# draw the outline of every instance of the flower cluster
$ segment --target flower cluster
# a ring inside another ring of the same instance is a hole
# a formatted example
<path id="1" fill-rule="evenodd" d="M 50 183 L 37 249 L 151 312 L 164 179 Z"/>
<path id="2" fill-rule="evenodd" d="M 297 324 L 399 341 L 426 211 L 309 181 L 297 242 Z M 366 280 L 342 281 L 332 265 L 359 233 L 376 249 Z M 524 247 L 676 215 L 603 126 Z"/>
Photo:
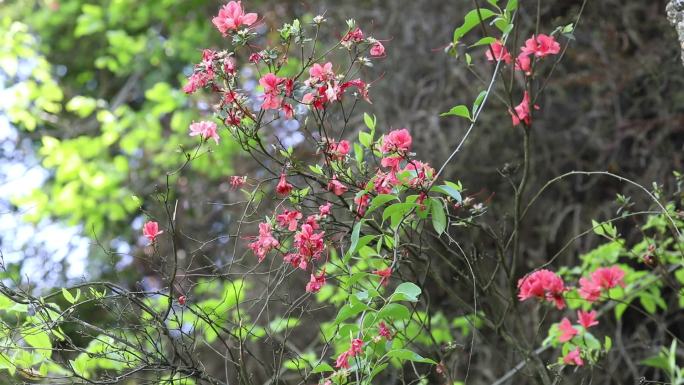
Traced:
<path id="1" fill-rule="evenodd" d="M 536 298 L 554 303 L 559 310 L 565 308 L 566 304 L 563 293 L 569 291 L 561 277 L 555 273 L 545 269 L 542 269 L 529 274 L 518 281 L 518 298 L 522 301 L 532 298 Z M 580 277 L 577 290 L 582 298 L 592 303 L 599 299 L 603 290 L 609 290 L 617 286 L 624 287 L 624 271 L 617 266 L 599 268 L 590 274 L 590 278 Z M 565 316 L 558 325 L 559 334 L 558 341 L 562 343 L 572 342 L 574 338 L 580 334 L 580 330 L 574 327 L 572 322 Z M 596 310 L 587 311 L 581 310 L 577 312 L 577 322 L 585 333 L 591 327 L 598 325 Z M 584 365 L 582 358 L 583 351 L 578 345 L 563 357 L 563 362 L 568 365 Z"/>
<path id="2" fill-rule="evenodd" d="M 490 44 L 485 54 L 489 61 L 501 61 L 508 65 L 515 61 L 515 70 L 521 71 L 527 76 L 532 76 L 533 68 L 533 60 L 542 58 L 560 53 L 560 44 L 556 41 L 554 37 L 545 34 L 534 35 L 525 41 L 525 45 L 520 48 L 520 52 L 514 60 L 513 57 L 500 39 Z M 540 109 L 537 105 L 531 106 L 530 94 L 525 90 L 521 103 L 509 111 L 514 126 L 524 123 L 528 127 L 531 123 L 531 108 Z"/>
<path id="3" fill-rule="evenodd" d="M 362 353 L 363 340 L 356 338 L 352 340 L 349 349 L 340 354 L 337 359 L 335 366 L 338 368 L 349 369 L 350 367 L 349 363 L 349 359 L 358 355 Z"/>

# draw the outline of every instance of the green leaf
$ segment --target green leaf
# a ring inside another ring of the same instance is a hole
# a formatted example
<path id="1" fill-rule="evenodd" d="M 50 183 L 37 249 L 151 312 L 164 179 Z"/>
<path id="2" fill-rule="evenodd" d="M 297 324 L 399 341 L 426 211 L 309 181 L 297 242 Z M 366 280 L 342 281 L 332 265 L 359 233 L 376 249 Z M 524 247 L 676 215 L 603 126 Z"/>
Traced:
<path id="1" fill-rule="evenodd" d="M 407 349 L 398 349 L 389 351 L 386 355 L 392 358 L 396 358 L 400 360 L 406 360 L 414 362 L 427 363 L 432 364 L 436 364 L 436 362 L 428 358 L 425 358 L 419 355 L 419 354 Z"/>
<path id="2" fill-rule="evenodd" d="M 447 219 L 445 213 L 444 205 L 440 199 L 431 198 L 432 216 L 432 223 L 434 228 L 436 232 L 440 235 L 445 231 L 447 224 Z"/>
<path id="3" fill-rule="evenodd" d="M 437 186 L 433 186 L 430 191 L 434 192 L 438 192 L 445 195 L 452 197 L 456 202 L 460 202 L 462 201 L 462 197 L 460 193 L 457 189 L 452 186 L 448 185 L 444 184 L 446 185 Z"/>
<path id="4" fill-rule="evenodd" d="M 403 301 L 416 302 L 418 301 L 418 297 L 421 293 L 421 289 L 413 283 L 409 282 L 404 282 L 397 287 L 391 298 L 394 301 Z"/>
<path id="5" fill-rule="evenodd" d="M 21 333 L 22 337 L 27 344 L 35 348 L 37 353 L 47 358 L 51 357 L 52 349 L 52 345 L 48 333 L 40 328 L 32 326 L 27 328 L 23 328 Z"/>
<path id="6" fill-rule="evenodd" d="M 482 21 L 486 20 L 496 15 L 496 13 L 488 9 L 484 8 L 480 8 L 479 11 L 476 9 L 469 11 L 464 18 L 464 23 L 454 31 L 453 38 L 453 43 L 457 44 L 462 37 L 464 36 Z"/>
<path id="7" fill-rule="evenodd" d="M 62 293 L 64 297 L 69 303 L 73 304 L 77 301 L 76 300 L 67 289 L 63 288 L 62 289 Z"/>
<path id="8" fill-rule="evenodd" d="M 390 319 L 396 321 L 408 319 L 410 317 L 410 313 L 409 309 L 405 306 L 401 304 L 395 303 L 390 303 L 383 307 L 378 313 L 378 317 L 384 319 Z"/>
<path id="9" fill-rule="evenodd" d="M 488 45 L 496 41 L 496 39 L 492 37 L 483 37 L 475 43 L 470 46 L 471 48 L 484 45 Z"/>
<path id="10" fill-rule="evenodd" d="M 330 372 L 334 371 L 333 367 L 328 364 L 324 362 L 321 362 L 312 369 L 311 373 L 317 373 Z"/>
<path id="11" fill-rule="evenodd" d="M 472 121 L 469 110 L 468 109 L 465 105 L 458 105 L 454 107 L 453 107 L 447 112 L 440 114 L 440 116 L 457 116 L 465 118 Z"/>
<path id="12" fill-rule="evenodd" d="M 356 251 L 359 239 L 361 228 L 363 224 L 363 219 L 354 225 L 352 232 L 351 238 L 351 242 L 350 246 L 345 255 L 343 259 L 346 264 L 351 257 L 355 251 Z"/>
<path id="13" fill-rule="evenodd" d="M 365 113 L 364 112 L 364 117 L 363 115 L 365 125 L 372 131 L 375 130 L 376 124 L 376 118 L 373 114 L 372 118 L 369 114 Z"/>
<path id="14" fill-rule="evenodd" d="M 397 196 L 389 194 L 380 194 L 372 199 L 368 209 L 366 212 L 369 213 L 373 212 L 375 210 L 379 207 L 390 201 L 395 200 L 399 200 Z"/>

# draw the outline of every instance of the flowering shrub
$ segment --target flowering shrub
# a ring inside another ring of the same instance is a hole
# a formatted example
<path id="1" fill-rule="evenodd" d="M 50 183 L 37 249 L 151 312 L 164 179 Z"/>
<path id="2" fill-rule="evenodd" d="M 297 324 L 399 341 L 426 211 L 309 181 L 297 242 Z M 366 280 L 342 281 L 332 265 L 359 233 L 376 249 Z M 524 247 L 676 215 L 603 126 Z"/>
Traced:
<path id="1" fill-rule="evenodd" d="M 522 363 L 504 371 L 495 383 L 503 383 L 523 369 L 532 382 L 548 384 L 582 365 L 599 371 L 602 358 L 612 350 L 608 316 L 619 320 L 637 298 L 647 314 L 667 310 L 662 287 L 684 281 L 680 268 L 682 218 L 675 209 L 680 202 L 663 205 L 656 195 L 642 187 L 658 210 L 650 211 L 642 242 L 632 245 L 620 237 L 611 220 L 593 225 L 593 232 L 609 241 L 568 266 L 558 266 L 555 255 L 543 266 L 527 266 L 519 239 L 525 215 L 546 185 L 531 197 L 527 194 L 531 152 L 530 144 L 539 98 L 572 37 L 574 24 L 529 34 L 522 47 L 514 47 L 509 39 L 530 27 L 515 23 L 519 2 L 510 0 L 501 6 L 497 0 L 467 13 L 447 51 L 463 59 L 471 71 L 475 61 L 490 64 L 492 78 L 471 106 L 457 105 L 442 115 L 465 118 L 470 127 L 450 158 L 435 168 L 414 152 L 413 132 L 421 128 L 384 128 L 371 113 L 358 111 L 373 107 L 373 63 L 391 58 L 391 49 L 352 19 L 332 46 L 325 46 L 326 19 L 320 15 L 305 23 L 297 19 L 278 28 L 275 40 L 264 35 L 259 16 L 239 1 L 229 1 L 211 21 L 231 49 L 204 49 L 182 89 L 211 101 L 213 115 L 189 125 L 187 134 L 197 140 L 195 150 L 183 152 L 189 163 L 230 141 L 262 167 L 258 175 L 230 175 L 229 185 L 246 197 L 229 261 L 216 261 L 211 270 L 195 269 L 178 250 L 176 238 L 193 232 L 182 228 L 170 186 L 159 196 L 166 216 L 144 222 L 141 234 L 154 255 L 162 255 L 166 281 L 161 289 L 132 292 L 109 283 L 89 283 L 39 297 L 4 287 L 0 308 L 20 325 L 20 338 L 7 341 L 16 352 L 0 354 L 0 369 L 33 377 L 67 376 L 81 381 L 112 382 L 149 370 L 157 383 L 253 384 L 259 371 L 275 383 L 365 384 L 376 383 L 466 383 L 478 343 L 500 344 Z M 490 96 L 502 100 L 500 112 L 522 136 L 522 176 L 502 172 L 513 185 L 511 217 L 501 231 L 491 226 L 488 203 L 456 181 L 444 180 L 443 172 L 470 134 Z M 131 330 L 112 330 L 81 319 L 92 301 L 107 312 L 130 312 L 137 322 Z M 491 254 L 466 253 L 462 245 L 471 231 L 485 233 L 493 245 Z M 303 140 L 288 145 L 277 128 L 284 122 L 295 122 Z M 68 339 L 61 327 L 77 327 L 91 339 L 85 349 Z M 225 374 L 202 366 L 201 354 L 218 355 L 225 364 Z M 569 172 L 549 182 L 553 184 L 573 175 L 612 177 L 633 183 L 607 172 Z M 53 354 L 53 341 L 74 349 L 63 357 Z M 479 26 L 487 34 L 469 45 L 463 42 Z M 289 338 L 294 333 L 302 333 L 311 343 L 298 347 Z M 200 245 L 191 258 L 204 258 Z M 258 84 L 258 94 L 249 91 L 249 83 Z M 183 166 L 168 175 L 185 172 Z M 493 86 L 502 77 L 502 87 Z"/>

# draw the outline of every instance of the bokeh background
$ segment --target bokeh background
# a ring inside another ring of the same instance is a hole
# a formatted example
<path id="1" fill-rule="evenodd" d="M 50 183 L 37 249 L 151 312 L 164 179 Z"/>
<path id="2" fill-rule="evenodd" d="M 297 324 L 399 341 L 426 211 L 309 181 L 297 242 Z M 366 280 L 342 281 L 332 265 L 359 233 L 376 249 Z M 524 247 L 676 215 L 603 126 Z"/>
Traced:
<path id="1" fill-rule="evenodd" d="M 0 248 L 7 274 L 43 288 L 86 279 L 108 279 L 127 287 L 159 287 L 158 264 L 140 233 L 144 218 L 162 216 L 158 195 L 168 182 L 166 174 L 184 163 L 182 149 L 193 142 L 186 136 L 189 123 L 210 113 L 211 100 L 202 95 L 189 97 L 180 90 L 203 48 L 226 48 L 226 43 L 209 22 L 221 4 L 214 0 L 16 0 L 0 2 Z M 531 190 L 539 189 L 547 180 L 570 170 L 603 170 L 623 175 L 648 187 L 656 183 L 665 191 L 674 191 L 673 170 L 681 170 L 684 145 L 684 72 L 675 30 L 666 22 L 665 1 L 589 0 L 568 50 L 542 96 L 534 130 Z M 355 18 L 369 34 L 386 41 L 387 57 L 375 64 L 371 96 L 374 104 L 363 108 L 376 115 L 382 129 L 409 127 L 415 139 L 415 152 L 434 165 L 443 163 L 468 128 L 461 120 L 438 116 L 456 104 L 469 104 L 483 86 L 457 59 L 444 53 L 455 28 L 472 5 L 470 0 L 316 1 L 251 1 L 247 5 L 264 17 L 260 29 L 275 31 L 284 20 L 324 14 L 340 38 L 347 18 Z M 200 251 L 204 258 L 195 261 L 208 269 L 232 258 L 234 241 L 229 235 L 240 213 L 225 206 L 245 198 L 228 187 L 229 175 L 259 175 L 259 166 L 242 155 L 227 139 L 210 154 L 191 163 L 191 171 L 172 181 L 181 210 L 180 223 L 194 235 L 179 239 L 183 256 Z M 522 253 L 530 268 L 541 265 L 594 219 L 608 218 L 616 211 L 616 194 L 632 195 L 633 190 L 611 179 L 578 177 L 553 186 L 537 203 L 527 219 Z M 510 195 L 510 187 L 501 170 L 516 170 L 520 157 L 520 132 L 512 128 L 505 106 L 492 99 L 466 146 L 446 171 L 446 178 L 461 180 L 471 195 L 488 204 L 492 212 L 504 213 L 511 208 L 499 204 L 499 197 Z M 541 2 L 542 28 L 548 31 L 576 20 L 581 0 L 545 0 Z M 560 256 L 558 264 L 571 263 L 597 240 L 582 237 Z M 276 134 L 298 144 L 297 126 L 282 125 Z M 532 28 L 536 15 L 522 12 L 518 21 Z M 474 71 L 486 78 L 489 70 L 480 56 Z M 483 379 L 500 368 L 481 366 Z M 636 194 L 631 200 L 637 205 L 644 202 Z M 484 57 L 484 49 L 472 53 Z"/>

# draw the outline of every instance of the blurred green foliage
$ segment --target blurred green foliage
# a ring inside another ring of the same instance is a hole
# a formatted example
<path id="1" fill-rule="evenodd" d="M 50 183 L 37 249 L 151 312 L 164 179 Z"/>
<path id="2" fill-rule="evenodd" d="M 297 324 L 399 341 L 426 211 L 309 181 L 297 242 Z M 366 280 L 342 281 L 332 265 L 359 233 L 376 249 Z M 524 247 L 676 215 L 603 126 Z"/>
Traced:
<path id="1" fill-rule="evenodd" d="M 180 89 L 191 64 L 198 61 L 203 47 L 220 46 L 222 37 L 206 21 L 217 5 L 202 0 L 141 2 L 133 0 L 86 1 L 82 0 L 13 1 L 1 6 L 0 31 L 0 69 L 11 98 L 5 112 L 15 126 L 26 133 L 36 144 L 43 166 L 54 172 L 48 184 L 27 196 L 17 197 L 15 203 L 21 207 L 31 207 L 26 219 L 36 222 L 47 217 L 61 218 L 71 224 L 83 224 L 90 235 L 115 234 L 127 226 L 139 203 L 133 196 L 155 193 L 154 183 L 165 183 L 165 173 L 178 167 L 185 159 L 181 149 L 190 149 L 197 143 L 184 135 L 191 121 L 200 119 L 199 110 Z M 194 170 L 212 180 L 230 172 L 229 158 L 235 147 L 226 139 L 211 157 L 204 156 L 191 163 Z M 216 158 L 222 161 L 221 167 L 215 167 Z"/>

